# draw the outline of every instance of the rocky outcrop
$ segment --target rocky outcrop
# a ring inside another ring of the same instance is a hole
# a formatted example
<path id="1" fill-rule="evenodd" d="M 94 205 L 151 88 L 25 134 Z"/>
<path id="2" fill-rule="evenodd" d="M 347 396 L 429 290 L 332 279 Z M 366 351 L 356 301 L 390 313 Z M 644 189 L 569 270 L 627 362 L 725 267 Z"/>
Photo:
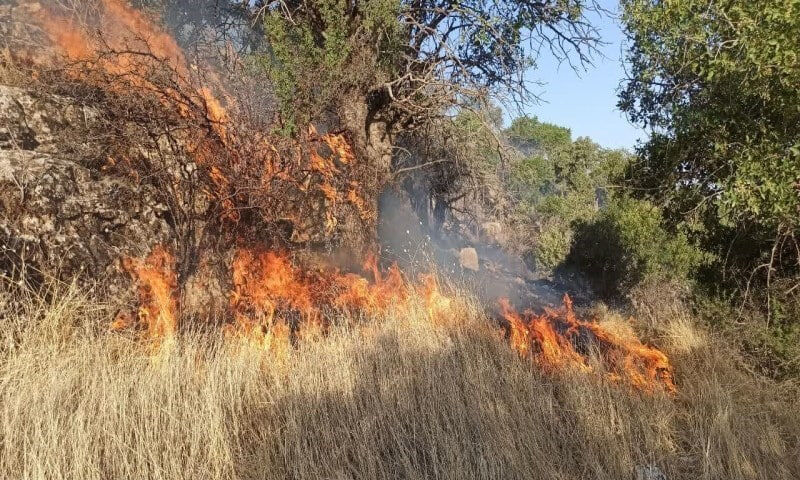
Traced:
<path id="1" fill-rule="evenodd" d="M 83 136 L 82 141 L 73 142 L 84 146 L 88 145 L 86 132 L 93 129 L 97 116 L 96 110 L 67 98 L 55 95 L 36 94 L 31 91 L 15 87 L 0 85 L 0 151 L 19 150 L 53 154 L 64 153 L 66 144 L 65 137 Z"/>
<path id="2" fill-rule="evenodd" d="M 0 87 L 0 272 L 8 276 L 16 276 L 23 272 L 33 278 L 40 272 L 63 272 L 65 276 L 95 279 L 124 277 L 116 262 L 125 256 L 139 256 L 147 253 L 154 244 L 168 242 L 171 235 L 165 216 L 166 207 L 158 202 L 153 188 L 122 176 L 103 175 L 85 166 L 86 157 L 71 149 L 61 147 L 74 143 L 62 141 L 65 137 L 79 135 L 90 126 L 95 114 L 92 109 L 56 96 L 36 95 L 18 88 Z M 89 137 L 84 135 L 84 141 L 76 143 L 87 147 Z"/>

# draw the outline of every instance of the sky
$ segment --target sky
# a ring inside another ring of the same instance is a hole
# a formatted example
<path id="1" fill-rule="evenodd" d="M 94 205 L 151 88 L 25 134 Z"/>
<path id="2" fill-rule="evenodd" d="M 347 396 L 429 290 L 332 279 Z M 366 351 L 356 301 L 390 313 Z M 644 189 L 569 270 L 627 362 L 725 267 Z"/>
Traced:
<path id="1" fill-rule="evenodd" d="M 622 113 L 616 108 L 618 87 L 625 73 L 621 62 L 623 34 L 617 21 L 605 14 L 603 18 L 591 17 L 599 29 L 602 40 L 608 44 L 600 48 L 605 58 L 598 56 L 594 57 L 594 66 L 588 66 L 586 71 L 581 71 L 579 76 L 566 62 L 560 65 L 550 54 L 540 56 L 536 70 L 529 71 L 526 79 L 545 83 L 541 85 L 532 85 L 532 90 L 541 97 L 540 103 L 526 108 L 525 113 L 529 116 L 537 116 L 540 120 L 571 128 L 573 139 L 586 135 L 603 147 L 633 149 L 638 138 L 644 139 L 645 132 L 627 121 Z M 602 0 L 601 4 L 606 8 L 617 10 L 617 1 Z"/>

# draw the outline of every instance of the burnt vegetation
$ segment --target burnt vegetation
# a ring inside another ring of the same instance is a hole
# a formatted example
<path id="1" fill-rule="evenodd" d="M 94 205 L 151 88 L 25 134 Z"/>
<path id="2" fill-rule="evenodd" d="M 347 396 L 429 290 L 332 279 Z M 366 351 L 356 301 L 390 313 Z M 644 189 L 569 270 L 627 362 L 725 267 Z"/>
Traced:
<path id="1" fill-rule="evenodd" d="M 798 145 L 791 112 L 764 114 L 744 126 L 741 114 L 713 104 L 737 74 L 716 36 L 705 39 L 716 57 L 682 45 L 683 67 L 664 46 L 682 34 L 663 19 L 686 14 L 693 34 L 707 32 L 703 18 L 725 19 L 729 38 L 753 28 L 785 47 L 774 27 L 798 28 L 775 1 L 768 19 L 747 8 L 710 7 L 700 14 L 693 2 L 622 1 L 632 68 L 619 104 L 632 120 L 659 128 L 635 152 L 607 149 L 562 127 L 520 113 L 536 99 L 525 76 L 548 54 L 576 69 L 590 68 L 602 40 L 591 19 L 609 13 L 591 0 L 354 1 L 15 0 L 0 3 L 0 419 L 0 475 L 45 478 L 526 478 L 689 479 L 788 479 L 800 476 L 800 433 L 796 211 Z M 774 99 L 796 106 L 796 97 L 758 61 L 796 79 L 792 52 L 761 59 L 761 44 L 749 36 L 730 40 L 749 52 L 748 83 L 762 90 L 749 105 Z M 763 153 L 780 172 L 766 188 L 752 186 L 766 177 L 755 157 Z"/>

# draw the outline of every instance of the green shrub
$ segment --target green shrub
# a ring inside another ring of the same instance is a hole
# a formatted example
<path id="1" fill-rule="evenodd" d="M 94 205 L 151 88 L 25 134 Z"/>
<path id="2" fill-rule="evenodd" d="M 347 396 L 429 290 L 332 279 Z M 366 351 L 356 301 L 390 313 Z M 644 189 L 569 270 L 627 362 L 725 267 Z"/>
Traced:
<path id="1" fill-rule="evenodd" d="M 545 225 L 540 232 L 533 247 L 525 252 L 525 261 L 531 269 L 542 271 L 552 271 L 565 260 L 570 251 L 573 233 L 569 225 L 562 222 L 554 221 Z"/>
<path id="2" fill-rule="evenodd" d="M 766 303 L 766 299 L 755 297 L 744 305 L 738 295 L 727 295 L 697 287 L 693 300 L 693 305 L 698 317 L 714 331 L 722 333 L 742 354 L 750 369 L 771 377 L 782 380 L 800 378 L 800 325 L 796 320 L 800 315 L 800 303 L 790 295 L 783 295 L 776 291 L 770 301 L 772 313 L 768 316 L 762 307 Z"/>
<path id="3" fill-rule="evenodd" d="M 704 256 L 681 235 L 672 235 L 663 228 L 660 209 L 648 202 L 624 198 L 612 200 L 597 216 L 593 221 L 580 222 L 575 225 L 575 236 L 566 263 L 584 273 L 600 294 L 607 296 L 625 295 L 630 289 L 644 280 L 659 278 L 682 281 L 688 278 L 689 274 L 704 261 Z"/>

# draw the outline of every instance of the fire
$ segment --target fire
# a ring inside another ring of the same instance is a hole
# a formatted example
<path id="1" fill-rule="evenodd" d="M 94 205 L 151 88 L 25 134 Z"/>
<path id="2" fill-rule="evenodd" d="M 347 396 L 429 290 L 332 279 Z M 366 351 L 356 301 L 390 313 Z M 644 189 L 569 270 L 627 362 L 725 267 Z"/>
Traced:
<path id="1" fill-rule="evenodd" d="M 59 15 L 52 9 L 40 9 L 36 18 L 54 45 L 66 59 L 75 62 L 92 62 L 92 69 L 75 68 L 70 71 L 72 75 L 90 83 L 94 83 L 108 90 L 122 90 L 132 88 L 151 94 L 158 95 L 163 103 L 176 109 L 182 116 L 187 117 L 200 110 L 222 140 L 227 138 L 228 115 L 222 104 L 207 86 L 195 86 L 189 65 L 181 49 L 172 36 L 156 25 L 144 14 L 120 0 L 101 0 L 102 13 L 95 31 L 100 33 L 90 34 L 89 29 Z M 155 71 L 169 72 L 169 82 L 157 86 L 151 78 Z M 108 83 L 108 79 L 95 76 L 101 72 L 113 78 L 113 82 Z M 192 95 L 187 98 L 187 91 Z"/>
<path id="2" fill-rule="evenodd" d="M 409 281 L 395 264 L 384 272 L 380 269 L 375 255 L 368 255 L 363 268 L 366 274 L 344 273 L 335 268 L 301 269 L 294 264 L 289 253 L 260 249 L 238 248 L 234 256 L 231 270 L 233 287 L 230 297 L 232 321 L 224 326 L 224 333 L 230 338 L 242 338 L 284 359 L 295 341 L 323 337 L 332 320 L 351 321 L 360 315 L 379 316 L 393 312 L 405 316 L 417 309 L 424 311 L 428 320 L 441 324 L 458 320 L 459 311 L 455 299 L 443 293 L 435 275 L 422 275 L 417 283 Z M 598 324 L 577 319 L 570 297 L 565 294 L 563 308 L 539 315 L 527 310 L 521 313 L 515 310 L 507 299 L 500 299 L 502 316 L 507 324 L 507 338 L 512 349 L 547 372 L 571 370 L 587 373 L 594 371 L 593 354 L 601 362 L 608 378 L 613 381 L 624 381 L 641 390 L 651 392 L 659 388 L 671 393 L 676 391 L 672 376 L 673 370 L 668 358 L 659 349 L 642 344 L 637 338 L 623 338 L 608 331 Z M 172 336 L 177 326 L 176 278 L 173 257 L 163 247 L 156 247 L 145 260 L 125 259 L 124 266 L 138 282 L 141 305 L 137 318 L 151 338 L 159 339 Z M 132 323 L 130 315 L 120 314 L 114 322 L 113 328 L 125 328 Z"/>
<path id="3" fill-rule="evenodd" d="M 364 277 L 354 273 L 342 273 L 336 269 L 321 270 L 316 272 L 295 267 L 287 253 L 242 248 L 237 250 L 232 266 L 233 290 L 231 297 L 231 305 L 237 330 L 250 334 L 268 335 L 273 326 L 288 323 L 291 319 L 300 328 L 326 327 L 327 313 L 338 311 L 348 312 L 361 311 L 372 315 L 384 313 L 390 308 L 401 304 L 408 299 L 408 285 L 396 265 L 390 268 L 385 278 L 379 272 L 376 264 L 369 266 L 376 281 L 370 282 Z"/>
<path id="4" fill-rule="evenodd" d="M 289 184 L 307 198 L 320 199 L 310 193 L 317 189 L 325 199 L 324 231 L 331 235 L 339 221 L 333 210 L 349 203 L 366 225 L 373 225 L 378 215 L 363 186 L 351 180 L 356 160 L 352 144 L 344 132 L 320 134 L 310 125 L 304 138 L 292 144 L 294 155 L 280 155 L 267 136 L 245 129 L 237 130 L 225 107 L 187 61 L 177 42 L 144 14 L 121 0 L 98 0 L 102 11 L 97 25 L 89 29 L 57 14 L 55 9 L 41 9 L 36 18 L 63 57 L 80 65 L 69 72 L 80 80 L 112 92 L 131 90 L 156 96 L 162 105 L 197 126 L 183 138 L 187 152 L 208 177 L 203 192 L 217 201 L 219 216 L 228 226 L 241 221 L 240 206 L 251 209 L 253 196 L 270 207 L 264 209 L 284 212 L 286 205 L 275 199 L 294 198 L 283 193 Z M 434 274 L 420 277 L 418 281 L 410 281 L 395 264 L 382 272 L 375 255 L 367 257 L 363 274 L 342 272 L 335 268 L 313 270 L 296 267 L 288 253 L 258 248 L 238 248 L 231 264 L 230 320 L 223 329 L 228 336 L 242 337 L 284 357 L 296 340 L 324 335 L 330 321 L 396 313 L 408 314 L 421 307 L 432 322 L 457 321 L 456 300 L 443 293 Z M 577 319 L 570 298 L 565 295 L 563 309 L 536 315 L 529 311 L 517 312 L 506 299 L 500 301 L 511 347 L 522 357 L 531 360 L 547 371 L 573 369 L 584 372 L 593 371 L 592 354 L 596 354 L 610 379 L 623 380 L 648 392 L 660 385 L 669 392 L 675 391 L 669 359 L 662 352 L 637 340 L 618 337 L 595 323 Z M 146 259 L 125 259 L 122 266 L 136 280 L 141 307 L 136 315 L 120 313 L 111 326 L 115 330 L 143 324 L 149 339 L 171 338 L 177 330 L 179 315 L 175 260 L 166 249 L 157 245 Z M 213 72 L 202 72 L 232 108 L 237 106 L 224 92 Z M 244 188 L 235 182 L 246 177 L 253 166 L 260 173 Z M 289 208 L 286 217 L 300 217 L 303 213 Z M 202 129 L 217 135 L 200 134 Z"/>
<path id="5" fill-rule="evenodd" d="M 313 301 L 313 291 L 309 282 L 304 281 L 299 270 L 293 266 L 287 255 L 269 251 L 258 252 L 248 249 L 238 249 L 233 262 L 233 282 L 234 288 L 231 298 L 231 304 L 236 314 L 237 323 L 248 328 L 254 324 L 270 327 L 272 323 L 277 309 L 290 309 L 296 311 L 307 321 L 314 321 L 319 317 L 319 313 Z"/>
<path id="6" fill-rule="evenodd" d="M 347 195 L 347 199 L 351 204 L 355 206 L 361 218 L 365 220 L 374 219 L 376 216 L 376 212 L 368 206 L 366 201 L 360 196 L 357 190 L 358 184 L 352 183 Z"/>
<path id="7" fill-rule="evenodd" d="M 613 380 L 625 379 L 638 388 L 650 392 L 658 386 L 671 393 L 677 391 L 673 379 L 673 369 L 666 355 L 658 349 L 643 344 L 636 338 L 624 339 L 609 332 L 596 323 L 577 320 L 570 296 L 564 295 L 564 307 L 558 311 L 547 310 L 539 316 L 530 311 L 518 313 L 506 298 L 500 300 L 502 315 L 508 324 L 510 346 L 523 358 L 529 358 L 545 370 L 575 369 L 586 372 L 592 371 L 593 367 L 589 362 L 590 354 L 597 353 L 608 372 L 608 377 Z"/>
<path id="8" fill-rule="evenodd" d="M 156 246 L 144 260 L 129 258 L 123 259 L 123 267 L 136 281 L 138 285 L 138 293 L 141 307 L 138 312 L 138 320 L 146 329 L 147 337 L 154 339 L 162 339 L 173 336 L 177 328 L 178 320 L 177 277 L 174 269 L 175 261 L 172 255 L 162 246 Z M 111 327 L 116 329 L 125 328 L 131 323 L 128 315 L 120 314 Z"/>

